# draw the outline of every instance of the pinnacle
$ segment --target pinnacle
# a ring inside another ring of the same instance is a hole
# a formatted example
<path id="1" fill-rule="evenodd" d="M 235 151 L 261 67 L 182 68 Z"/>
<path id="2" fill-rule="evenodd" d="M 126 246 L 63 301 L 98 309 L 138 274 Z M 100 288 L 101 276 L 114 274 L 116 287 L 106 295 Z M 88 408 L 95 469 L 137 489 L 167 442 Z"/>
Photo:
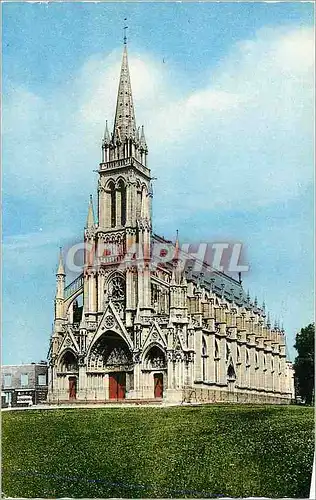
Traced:
<path id="1" fill-rule="evenodd" d="M 176 231 L 176 236 L 175 247 L 174 260 L 178 260 L 179 256 L 179 233 L 177 229 Z"/>
<path id="2" fill-rule="evenodd" d="M 62 248 L 60 246 L 60 251 L 58 267 L 56 274 L 57 275 L 64 275 L 65 277 L 65 272 L 63 262 L 62 252 Z"/>
<path id="3" fill-rule="evenodd" d="M 87 228 L 93 228 L 95 227 L 95 223 L 93 207 L 92 195 L 90 195 L 90 200 L 89 204 L 87 220 L 86 225 Z"/>
<path id="4" fill-rule="evenodd" d="M 140 145 L 143 150 L 147 150 L 147 145 L 145 137 L 144 128 L 143 124 L 141 128 Z"/>
<path id="5" fill-rule="evenodd" d="M 268 311 L 267 320 L 267 326 L 270 328 L 271 325 L 270 314 Z"/>
<path id="6" fill-rule="evenodd" d="M 108 128 L 108 123 L 106 119 L 106 122 L 104 136 L 104 144 L 109 144 L 110 142 L 110 136 Z"/>

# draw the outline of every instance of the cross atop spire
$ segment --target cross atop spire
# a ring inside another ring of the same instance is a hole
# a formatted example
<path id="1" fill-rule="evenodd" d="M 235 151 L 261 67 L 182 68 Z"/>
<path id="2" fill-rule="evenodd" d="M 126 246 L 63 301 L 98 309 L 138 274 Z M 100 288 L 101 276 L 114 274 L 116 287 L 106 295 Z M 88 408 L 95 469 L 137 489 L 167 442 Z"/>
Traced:
<path id="1" fill-rule="evenodd" d="M 127 43 L 127 40 L 126 31 L 128 28 L 128 26 L 126 24 L 127 18 L 124 19 L 125 23 L 123 30 L 124 30 L 124 45 L 128 44 Z"/>
<path id="2" fill-rule="evenodd" d="M 117 100 L 115 119 L 114 123 L 113 138 L 115 143 L 124 143 L 127 137 L 128 138 L 136 139 L 136 126 L 132 93 L 129 69 L 128 63 L 127 48 L 124 36 L 124 47 L 121 68 Z"/>

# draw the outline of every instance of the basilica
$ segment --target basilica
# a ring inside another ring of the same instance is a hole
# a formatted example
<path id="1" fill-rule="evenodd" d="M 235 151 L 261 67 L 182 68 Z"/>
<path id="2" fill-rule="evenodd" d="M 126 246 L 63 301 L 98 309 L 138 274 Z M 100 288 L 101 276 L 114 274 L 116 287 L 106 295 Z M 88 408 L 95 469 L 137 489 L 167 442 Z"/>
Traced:
<path id="1" fill-rule="evenodd" d="M 178 238 L 172 243 L 155 234 L 152 227 L 151 201 L 153 196 L 151 171 L 148 165 L 148 149 L 143 128 L 136 127 L 126 43 L 124 47 L 113 130 L 109 131 L 107 123 L 102 143 L 102 160 L 98 169 L 97 206 L 90 200 L 83 241 L 85 250 L 82 272 L 75 280 L 67 285 L 64 260 L 61 252 L 56 277 L 55 314 L 49 349 L 49 378 L 48 401 L 56 404 L 68 402 L 169 402 L 174 404 L 205 402 L 289 403 L 293 397 L 294 388 L 292 364 L 286 358 L 285 331 L 277 325 L 272 326 L 264 304 L 260 306 L 244 291 L 241 279 L 236 279 L 203 263 L 201 271 L 196 271 L 194 265 L 183 265 Z M 153 264 L 152 248 L 154 244 L 171 246 L 174 250 L 172 257 Z"/>

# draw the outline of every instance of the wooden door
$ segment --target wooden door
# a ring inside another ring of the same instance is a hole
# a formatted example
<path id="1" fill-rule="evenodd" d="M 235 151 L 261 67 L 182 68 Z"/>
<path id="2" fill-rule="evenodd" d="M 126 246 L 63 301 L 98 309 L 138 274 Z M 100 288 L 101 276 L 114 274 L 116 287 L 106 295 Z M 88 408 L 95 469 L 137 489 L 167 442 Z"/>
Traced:
<path id="1" fill-rule="evenodd" d="M 157 398 L 162 398 L 163 396 L 163 374 L 161 373 L 157 373 L 159 374 L 154 374 L 154 397 Z"/>
<path id="2" fill-rule="evenodd" d="M 119 372 L 115 373 L 110 373 L 109 376 L 109 399 L 113 399 L 118 400 L 125 399 L 126 387 L 126 373 L 124 372 Z"/>
<path id="3" fill-rule="evenodd" d="M 122 400 L 120 399 L 125 399 L 126 385 L 126 373 L 124 372 L 123 372 L 116 374 L 118 375 L 117 386 L 117 399 Z"/>
<path id="4" fill-rule="evenodd" d="M 117 399 L 117 380 L 116 375 L 118 374 L 113 373 L 111 374 L 109 374 L 109 399 Z"/>
<path id="5" fill-rule="evenodd" d="M 69 377 L 69 400 L 75 400 L 76 398 L 76 377 Z"/>

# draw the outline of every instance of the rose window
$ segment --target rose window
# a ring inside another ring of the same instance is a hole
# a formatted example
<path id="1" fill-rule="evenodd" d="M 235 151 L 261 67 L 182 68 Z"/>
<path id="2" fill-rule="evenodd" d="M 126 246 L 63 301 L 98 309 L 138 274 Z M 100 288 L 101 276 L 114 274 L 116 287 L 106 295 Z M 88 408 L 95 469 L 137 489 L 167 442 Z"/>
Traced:
<path id="1" fill-rule="evenodd" d="M 110 295 L 112 300 L 124 300 L 125 296 L 125 283 L 122 277 L 114 277 L 109 286 Z"/>
<path id="2" fill-rule="evenodd" d="M 112 302 L 119 314 L 122 319 L 124 317 L 125 305 L 125 282 L 123 278 L 119 276 L 115 276 L 110 282 L 108 286 L 108 297 Z"/>

